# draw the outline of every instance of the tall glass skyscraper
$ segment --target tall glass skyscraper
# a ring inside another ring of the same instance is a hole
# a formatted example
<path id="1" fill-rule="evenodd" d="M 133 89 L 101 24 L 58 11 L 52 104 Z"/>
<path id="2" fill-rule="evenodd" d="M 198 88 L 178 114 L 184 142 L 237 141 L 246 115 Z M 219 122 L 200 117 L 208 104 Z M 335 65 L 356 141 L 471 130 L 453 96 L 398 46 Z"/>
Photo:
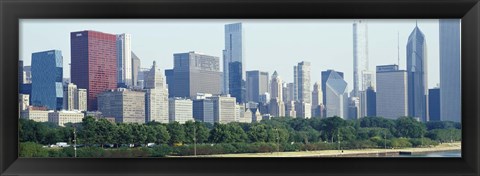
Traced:
<path id="1" fill-rule="evenodd" d="M 323 100 L 324 101 L 322 101 L 325 106 L 326 104 L 326 82 L 328 79 L 330 75 L 331 74 L 335 72 L 336 73 L 341 77 L 344 78 L 344 73 L 342 72 L 337 71 L 333 70 L 328 70 L 326 71 L 322 71 L 321 74 L 321 85 L 323 97 L 322 96 Z"/>
<path id="2" fill-rule="evenodd" d="M 424 122 L 429 121 L 428 110 L 428 105 L 427 68 L 427 53 L 425 36 L 419 28 L 417 24 L 414 29 L 409 36 L 406 50 L 407 58 L 407 67 L 408 89 L 408 115 L 412 117 L 417 118 Z"/>
<path id="3" fill-rule="evenodd" d="M 133 78 L 132 66 L 133 66 L 132 62 L 131 41 L 131 35 L 129 34 L 120 34 L 116 36 L 117 58 L 117 71 L 118 75 L 117 76 L 119 87 L 130 87 L 134 86 L 132 76 Z"/>
<path id="4" fill-rule="evenodd" d="M 352 96 L 358 97 L 361 90 L 366 90 L 372 83 L 372 79 L 369 71 L 368 48 L 368 28 L 367 24 L 365 20 L 355 20 L 353 24 L 353 51 L 354 75 Z"/>
<path id="5" fill-rule="evenodd" d="M 87 99 L 88 111 L 93 111 L 97 110 L 97 95 L 107 90 L 116 89 L 117 87 L 117 62 L 116 39 L 116 35 L 94 31 L 88 31 L 71 32 L 71 82 L 77 85 L 78 88 L 87 89 Z"/>
<path id="6" fill-rule="evenodd" d="M 245 87 L 245 82 L 242 78 L 243 63 L 236 61 L 234 62 L 229 63 L 229 91 L 231 96 L 236 98 L 236 102 L 239 103 L 243 103 L 245 99 L 246 92 Z"/>
<path id="7" fill-rule="evenodd" d="M 440 117 L 441 121 L 450 121 L 461 122 L 461 63 L 460 55 L 461 57 L 460 48 L 460 19 L 440 19 L 439 24 L 439 37 L 440 43 L 439 47 L 440 57 Z"/>
<path id="8" fill-rule="evenodd" d="M 345 119 L 348 117 L 348 96 L 347 83 L 343 78 L 341 75 L 334 71 L 330 73 L 328 79 L 327 77 L 325 88 L 326 86 L 326 95 L 325 93 L 326 100 L 326 104 L 325 109 L 326 113 L 326 117 L 329 117 L 338 116 Z"/>
<path id="9" fill-rule="evenodd" d="M 32 53 L 32 76 L 32 86 L 31 99 L 32 105 L 37 106 L 44 106 L 52 110 L 61 110 L 63 105 L 63 87 L 62 83 L 63 75 L 63 57 L 60 50 L 50 50 L 47 51 Z"/>
<path id="10" fill-rule="evenodd" d="M 223 51 L 223 93 L 228 93 L 232 94 L 229 89 L 235 85 L 241 84 L 241 80 L 245 79 L 245 71 L 244 62 L 243 55 L 244 57 L 243 42 L 243 32 L 242 23 L 236 23 L 232 24 L 225 24 L 225 48 Z M 236 77 L 240 76 L 240 80 L 232 80 L 237 82 L 230 85 L 230 75 L 231 71 L 229 70 L 230 66 L 230 63 L 234 63 L 232 62 L 237 62 L 241 65 L 235 67 L 241 68 L 241 72 L 233 73 L 231 74 L 237 74 L 232 77 Z"/>

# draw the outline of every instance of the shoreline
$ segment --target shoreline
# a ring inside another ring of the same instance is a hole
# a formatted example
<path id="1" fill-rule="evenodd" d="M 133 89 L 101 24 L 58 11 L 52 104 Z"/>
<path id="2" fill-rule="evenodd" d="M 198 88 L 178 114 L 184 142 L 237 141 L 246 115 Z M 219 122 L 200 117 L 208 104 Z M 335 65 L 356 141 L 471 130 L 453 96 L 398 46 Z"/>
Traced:
<path id="1" fill-rule="evenodd" d="M 330 150 L 308 151 L 282 152 L 262 153 L 248 153 L 226 154 L 205 155 L 189 156 L 169 156 L 172 157 L 391 157 L 400 155 L 400 152 L 404 153 L 408 155 L 427 153 L 434 152 L 450 151 L 461 150 L 461 145 L 460 141 L 455 143 L 445 143 L 438 145 L 434 147 L 418 148 L 410 148 L 388 149 L 363 149 L 347 150 L 343 150 L 343 154 L 341 150 Z"/>

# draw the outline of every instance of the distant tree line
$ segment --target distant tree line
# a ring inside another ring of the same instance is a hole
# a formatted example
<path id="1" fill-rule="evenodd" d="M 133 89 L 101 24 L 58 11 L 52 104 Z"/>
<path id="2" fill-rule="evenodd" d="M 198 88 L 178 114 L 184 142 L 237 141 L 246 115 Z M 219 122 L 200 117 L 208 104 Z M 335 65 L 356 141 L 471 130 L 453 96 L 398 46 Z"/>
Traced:
<path id="1" fill-rule="evenodd" d="M 454 122 L 432 122 L 422 123 L 410 117 L 402 117 L 395 120 L 378 117 L 366 117 L 355 120 L 345 120 L 339 117 L 301 119 L 303 118 L 278 117 L 253 123 L 243 123 L 213 124 L 189 121 L 184 124 L 174 123 L 164 124 L 153 122 L 145 124 L 113 123 L 103 119 L 98 120 L 92 117 L 85 117 L 82 123 L 74 124 L 68 124 L 63 128 L 47 122 L 40 123 L 30 120 L 20 119 L 19 134 L 21 145 L 21 156 L 34 156 L 39 146 L 53 144 L 60 142 L 72 143 L 74 137 L 73 132 L 75 127 L 77 143 L 86 146 L 78 150 L 84 152 L 83 156 L 130 156 L 134 150 L 137 156 L 192 155 L 195 146 L 197 154 L 239 153 L 312 150 L 335 149 L 387 148 L 415 147 L 436 145 L 442 142 L 461 141 L 461 124 Z M 42 156 L 71 156 L 70 147 L 60 150 L 46 151 Z M 140 149 L 132 149 L 121 147 L 130 144 L 137 146 L 145 146 L 149 143 L 155 143 L 157 147 Z M 100 147 L 114 144 L 115 148 L 106 150 Z"/>

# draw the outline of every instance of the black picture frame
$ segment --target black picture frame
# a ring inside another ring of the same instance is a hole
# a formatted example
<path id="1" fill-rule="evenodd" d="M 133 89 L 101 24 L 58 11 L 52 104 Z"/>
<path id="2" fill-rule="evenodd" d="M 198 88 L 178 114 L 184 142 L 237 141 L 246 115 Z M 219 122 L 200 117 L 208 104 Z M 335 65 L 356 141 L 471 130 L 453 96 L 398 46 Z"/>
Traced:
<path id="1" fill-rule="evenodd" d="M 479 175 L 479 156 L 480 143 L 479 102 L 480 16 L 480 5 L 478 0 L 175 0 L 129 0 L 125 1 L 93 0 L 0 0 L 0 55 L 0 175 L 473 175 Z M 17 67 L 19 55 L 19 19 L 54 19 L 89 19 L 100 18 L 110 19 L 125 18 L 133 19 L 174 18 L 184 18 L 195 19 L 212 18 L 233 19 L 237 18 L 292 19 L 311 19 L 320 18 L 343 19 L 349 18 L 364 19 L 373 18 L 380 19 L 415 18 L 419 19 L 430 18 L 461 18 L 462 88 L 462 158 L 456 158 L 252 158 L 140 158 L 118 159 L 108 158 L 102 159 L 80 158 L 75 159 L 61 158 L 18 158 L 18 100 Z"/>

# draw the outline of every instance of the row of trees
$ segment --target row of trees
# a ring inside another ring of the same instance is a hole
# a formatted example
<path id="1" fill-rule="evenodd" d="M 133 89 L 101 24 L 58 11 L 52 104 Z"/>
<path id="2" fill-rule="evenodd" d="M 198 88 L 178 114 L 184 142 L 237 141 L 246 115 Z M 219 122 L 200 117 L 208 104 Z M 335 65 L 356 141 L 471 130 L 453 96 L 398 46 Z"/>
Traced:
<path id="1" fill-rule="evenodd" d="M 81 124 L 69 124 L 65 127 L 59 127 L 49 123 L 40 123 L 29 120 L 20 119 L 20 142 L 32 142 L 47 145 L 62 141 L 72 143 L 74 127 L 77 132 L 77 143 L 86 145 L 117 144 L 145 144 L 150 143 L 176 145 L 198 143 L 207 143 L 211 144 L 228 143 L 301 143 L 305 144 L 318 142 L 351 144 L 366 143 L 373 143 L 379 146 L 384 146 L 387 139 L 392 140 L 398 138 L 419 139 L 428 138 L 434 141 L 443 142 L 455 140 L 461 140 L 461 124 L 452 122 L 433 122 L 421 123 L 410 117 L 403 117 L 395 120 L 378 117 L 366 117 L 356 120 L 345 120 L 338 117 L 305 119 L 285 117 L 280 117 L 262 121 L 258 123 L 246 123 L 212 124 L 190 121 L 183 124 L 176 123 L 162 124 L 154 122 L 143 124 L 112 123 L 104 119 L 97 120 L 92 117 L 86 117 Z"/>

